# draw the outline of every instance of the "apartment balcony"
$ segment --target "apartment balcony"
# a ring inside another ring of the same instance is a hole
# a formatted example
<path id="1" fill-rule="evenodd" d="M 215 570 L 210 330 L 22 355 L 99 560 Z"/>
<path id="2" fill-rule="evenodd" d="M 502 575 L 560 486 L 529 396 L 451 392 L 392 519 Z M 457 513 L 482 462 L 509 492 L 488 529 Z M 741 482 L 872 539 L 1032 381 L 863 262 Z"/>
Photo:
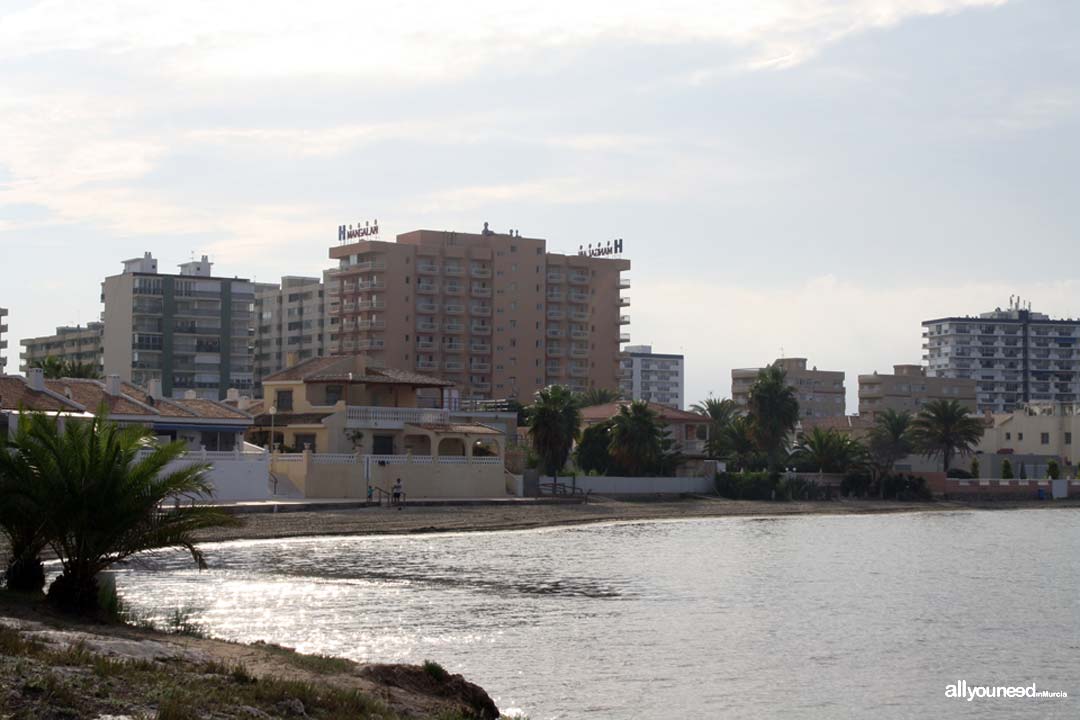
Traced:
<path id="1" fill-rule="evenodd" d="M 548 338 L 562 338 L 565 336 L 565 332 L 561 328 L 555 327 L 548 327 L 546 333 Z"/>
<path id="2" fill-rule="evenodd" d="M 481 298 L 490 298 L 492 294 L 492 291 L 490 287 L 485 287 L 473 285 L 470 293 L 472 297 Z"/>
<path id="3" fill-rule="evenodd" d="M 438 284 L 432 283 L 417 283 L 416 288 L 416 293 L 431 294 L 436 294 L 439 292 L 439 288 Z"/>
<path id="4" fill-rule="evenodd" d="M 406 423 L 415 424 L 449 424 L 449 413 L 446 409 L 430 408 L 403 408 L 360 406 L 349 406 L 346 410 L 346 427 L 352 429 L 403 429 Z"/>
<path id="5" fill-rule="evenodd" d="M 490 363 L 484 362 L 470 362 L 469 367 L 469 372 L 480 373 L 485 373 L 490 372 L 491 367 Z"/>
<path id="6" fill-rule="evenodd" d="M 355 324 L 356 330 L 361 331 L 380 330 L 385 329 L 386 325 L 385 321 L 381 320 L 369 320 L 365 321 L 357 321 Z"/>
<path id="7" fill-rule="evenodd" d="M 341 325 L 341 331 L 346 332 L 350 332 L 356 329 L 356 323 L 354 320 L 346 318 Z"/>
<path id="8" fill-rule="evenodd" d="M 386 263 L 383 261 L 376 261 L 367 261 L 359 262 L 348 267 L 347 270 L 353 272 L 359 272 L 361 273 L 375 271 L 381 271 L 386 269 Z"/>
<path id="9" fill-rule="evenodd" d="M 630 315 L 621 315 L 619 319 L 619 325 L 626 325 L 630 324 L 631 320 Z"/>
<path id="10" fill-rule="evenodd" d="M 447 323 L 444 327 L 444 332 L 452 334 L 459 334 L 464 332 L 464 325 L 460 323 Z"/>
<path id="11" fill-rule="evenodd" d="M 547 319 L 554 321 L 559 321 L 564 319 L 565 315 L 562 310 L 554 309 L 549 309 L 547 313 Z"/>
<path id="12" fill-rule="evenodd" d="M 492 331 L 492 327 L 489 325 L 477 325 L 473 324 L 470 329 L 470 332 L 475 335 L 491 335 Z"/>
<path id="13" fill-rule="evenodd" d="M 464 285 L 457 283 L 448 283 L 444 286 L 443 295 L 462 295 L 464 292 Z"/>
<path id="14" fill-rule="evenodd" d="M 588 319 L 588 313 L 584 311 L 576 310 L 571 310 L 568 314 L 569 320 L 576 322 L 586 322 Z"/>
<path id="15" fill-rule="evenodd" d="M 422 313 L 433 314 L 438 312 L 439 307 L 437 304 L 428 302 L 426 303 L 422 302 L 418 302 L 417 307 L 417 312 Z"/>
<path id="16" fill-rule="evenodd" d="M 619 298 L 619 307 L 627 307 L 631 305 L 630 297 L 624 296 Z"/>
<path id="17" fill-rule="evenodd" d="M 464 273 L 464 269 L 461 265 L 451 264 L 447 263 L 444 267 L 443 272 L 444 275 L 455 276 L 459 276 Z"/>
<path id="18" fill-rule="evenodd" d="M 588 376 L 589 372 L 588 367 L 574 366 L 570 366 L 569 373 L 571 377 L 579 378 L 583 378 Z"/>
<path id="19" fill-rule="evenodd" d="M 361 282 L 356 283 L 356 288 L 357 292 L 363 292 L 385 290 L 386 286 L 385 282 L 376 280 Z"/>
<path id="20" fill-rule="evenodd" d="M 357 311 L 357 303 L 351 301 L 347 301 L 343 303 L 342 308 L 345 313 L 351 313 Z"/>
<path id="21" fill-rule="evenodd" d="M 444 369 L 449 372 L 461 372 L 464 368 L 464 363 L 459 360 L 446 360 L 444 363 Z"/>
<path id="22" fill-rule="evenodd" d="M 381 351 L 384 347 L 384 340 L 380 339 L 367 339 L 365 340 L 359 340 L 356 344 L 356 350 L 361 351 Z"/>
<path id="23" fill-rule="evenodd" d="M 422 340 L 418 339 L 416 343 L 417 349 L 422 350 L 434 350 L 437 346 L 434 340 Z"/>
<path id="24" fill-rule="evenodd" d="M 571 347 L 570 352 L 571 357 L 580 358 L 585 358 L 589 356 L 589 350 L 587 346 L 575 345 Z"/>
<path id="25" fill-rule="evenodd" d="M 491 384 L 487 381 L 481 381 L 477 382 L 470 382 L 471 389 L 475 392 L 489 392 L 491 388 Z"/>
<path id="26" fill-rule="evenodd" d="M 438 369 L 439 364 L 436 360 L 418 359 L 416 362 L 417 369 L 423 371 L 432 371 Z"/>
<path id="27" fill-rule="evenodd" d="M 572 272 L 569 276 L 569 281 L 571 284 L 580 285 L 588 284 L 590 279 L 588 273 Z"/>
<path id="28" fill-rule="evenodd" d="M 465 306 L 461 304 L 457 303 L 447 303 L 444 307 L 444 314 L 457 315 L 463 314 L 465 310 Z"/>
<path id="29" fill-rule="evenodd" d="M 556 284 L 564 282 L 564 274 L 560 272 L 556 271 L 549 271 L 547 274 L 546 279 L 548 283 Z"/>
<path id="30" fill-rule="evenodd" d="M 619 333 L 619 344 L 630 342 L 630 333 Z"/>
<path id="31" fill-rule="evenodd" d="M 480 343 L 474 342 L 470 344 L 469 349 L 471 353 L 483 354 L 487 354 L 491 352 L 491 345 L 488 343 Z"/>
<path id="32" fill-rule="evenodd" d="M 485 305 L 472 305 L 469 311 L 470 315 L 482 317 L 490 317 L 492 313 L 492 307 Z"/>
<path id="33" fill-rule="evenodd" d="M 359 301 L 355 304 L 355 310 L 359 311 L 372 310 L 382 310 L 386 308 L 386 304 L 385 301 L 375 299 L 371 299 L 373 300 Z M 346 302 L 346 311 L 348 311 L 347 304 Z"/>
<path id="34" fill-rule="evenodd" d="M 422 274 L 439 274 L 439 267 L 437 263 L 423 262 L 417 262 L 416 267 L 417 273 Z"/>
<path id="35" fill-rule="evenodd" d="M 464 343 L 458 341 L 453 342 L 449 342 L 445 343 L 442 347 L 444 352 L 453 353 L 458 353 L 464 351 Z"/>
<path id="36" fill-rule="evenodd" d="M 560 303 L 564 301 L 565 297 L 564 293 L 560 292 L 553 292 L 549 290 L 546 295 L 546 301 L 549 303 Z"/>
<path id="37" fill-rule="evenodd" d="M 618 284 L 618 289 L 623 290 L 630 289 L 631 283 L 629 278 L 620 278 Z"/>
<path id="38" fill-rule="evenodd" d="M 546 349 L 546 355 L 549 357 L 562 357 L 565 355 L 565 351 L 562 347 L 556 346 L 548 346 Z"/>
<path id="39" fill-rule="evenodd" d="M 588 293 L 583 292 L 575 290 L 571 290 L 569 294 L 569 298 L 570 302 L 577 303 L 587 303 L 589 298 Z"/>
<path id="40" fill-rule="evenodd" d="M 570 331 L 570 337 L 574 339 L 586 339 L 589 337 L 589 333 L 587 330 L 578 328 L 572 328 Z"/>
<path id="41" fill-rule="evenodd" d="M 489 267 L 473 265 L 470 269 L 470 273 L 471 277 L 479 279 L 486 279 L 492 276 L 491 268 Z"/>
<path id="42" fill-rule="evenodd" d="M 430 321 L 418 321 L 416 327 L 418 331 L 423 332 L 437 332 L 438 328 L 438 324 Z"/>

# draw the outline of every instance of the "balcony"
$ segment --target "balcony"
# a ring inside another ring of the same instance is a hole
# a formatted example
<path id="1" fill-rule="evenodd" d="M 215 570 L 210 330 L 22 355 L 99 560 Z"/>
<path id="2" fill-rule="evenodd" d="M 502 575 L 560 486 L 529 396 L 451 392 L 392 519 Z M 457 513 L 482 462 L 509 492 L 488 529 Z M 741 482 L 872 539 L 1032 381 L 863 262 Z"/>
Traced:
<path id="1" fill-rule="evenodd" d="M 427 371 L 436 370 L 439 365 L 438 361 L 426 359 L 417 359 L 416 366 L 418 370 Z"/>
<path id="2" fill-rule="evenodd" d="M 576 322 L 586 322 L 588 319 L 588 313 L 584 311 L 576 310 L 571 310 L 568 314 L 569 320 Z"/>
<path id="3" fill-rule="evenodd" d="M 490 267 L 474 265 L 470 267 L 470 273 L 471 277 L 479 279 L 486 279 L 491 277 L 491 271 Z"/>
<path id="4" fill-rule="evenodd" d="M 481 298 L 490 298 L 492 294 L 491 288 L 488 287 L 472 285 L 471 292 L 472 297 Z"/>
<path id="5" fill-rule="evenodd" d="M 548 338 L 561 338 L 565 336 L 565 332 L 561 328 L 555 327 L 548 327 L 546 333 Z"/>
<path id="6" fill-rule="evenodd" d="M 444 330 L 446 333 L 457 334 L 464 332 L 464 325 L 461 323 L 451 323 L 449 322 L 445 325 Z"/>
<path id="7" fill-rule="evenodd" d="M 483 325 L 473 324 L 470 329 L 471 333 L 475 335 L 490 335 L 492 332 L 492 327 L 489 325 Z"/>
<path id="8" fill-rule="evenodd" d="M 621 315 L 619 319 L 619 325 L 626 325 L 630 324 L 631 320 L 629 315 Z"/>
<path id="9" fill-rule="evenodd" d="M 458 372 L 464 370 L 464 365 L 462 361 L 458 360 L 448 360 L 444 362 L 444 369 L 449 372 Z"/>
<path id="10" fill-rule="evenodd" d="M 484 373 L 490 372 L 491 367 L 490 363 L 484 362 L 470 362 L 469 367 L 469 372 Z"/>
<path id="11" fill-rule="evenodd" d="M 477 382 L 470 382 L 470 386 L 474 392 L 489 392 L 491 388 L 490 382 L 484 381 Z"/>
<path id="12" fill-rule="evenodd" d="M 548 364 L 546 367 L 546 374 L 556 376 L 562 374 L 562 369 L 560 365 L 556 364 Z"/>
<path id="13" fill-rule="evenodd" d="M 377 299 L 371 299 L 373 300 L 359 301 L 355 304 L 355 310 L 359 311 L 370 310 L 380 310 L 385 309 L 386 305 L 385 302 Z"/>
<path id="14" fill-rule="evenodd" d="M 447 303 L 444 307 L 444 311 L 446 314 L 455 315 L 463 314 L 465 309 L 464 305 L 456 303 Z"/>
<path id="15" fill-rule="evenodd" d="M 587 346 L 575 345 L 571 347 L 570 353 L 571 357 L 581 358 L 585 358 L 589 356 L 589 350 Z"/>
<path id="16" fill-rule="evenodd" d="M 346 411 L 346 427 L 358 429 L 402 429 L 406 423 L 423 424 L 448 424 L 450 415 L 446 409 L 374 407 L 366 406 L 349 406 Z"/>
<path id="17" fill-rule="evenodd" d="M 376 261 L 362 261 L 349 266 L 346 270 L 356 272 L 362 272 L 381 271 L 386 269 L 386 265 L 384 261 Z"/>
<path id="18" fill-rule="evenodd" d="M 417 325 L 417 330 L 423 332 L 436 332 L 438 328 L 437 322 L 430 321 L 418 320 Z"/>
<path id="19" fill-rule="evenodd" d="M 569 298 L 571 302 L 576 303 L 587 303 L 589 298 L 588 293 L 583 292 L 576 290 L 572 290 L 569 294 Z"/>
<path id="20" fill-rule="evenodd" d="M 589 280 L 589 275 L 586 273 L 575 272 L 570 274 L 569 279 L 569 283 L 578 285 L 588 284 Z"/>
<path id="21" fill-rule="evenodd" d="M 624 296 L 625 297 L 620 297 L 619 302 L 619 307 L 627 307 L 631 305 L 630 297 Z"/>
<path id="22" fill-rule="evenodd" d="M 385 282 L 376 280 L 361 282 L 356 283 L 356 288 L 358 292 L 364 292 L 381 290 L 385 290 L 386 287 Z"/>
<path id="23" fill-rule="evenodd" d="M 360 331 L 379 330 L 385 329 L 385 321 L 374 319 L 376 320 L 358 321 L 355 324 L 356 329 Z"/>
<path id="24" fill-rule="evenodd" d="M 433 350 L 436 348 L 436 344 L 434 340 L 426 339 L 418 339 L 416 345 L 417 349 L 422 350 Z"/>
<path id="25" fill-rule="evenodd" d="M 546 301 L 549 303 L 559 303 L 564 301 L 565 297 L 564 293 L 560 292 L 553 292 L 549 290 L 546 295 Z"/>
<path id="26" fill-rule="evenodd" d="M 620 344 L 630 342 L 630 333 L 620 333 L 619 340 Z"/>
<path id="27" fill-rule="evenodd" d="M 569 371 L 570 377 L 582 378 L 588 376 L 588 368 L 579 366 L 571 366 Z"/>
<path id="28" fill-rule="evenodd" d="M 565 316 L 562 310 L 558 309 L 549 309 L 547 313 L 547 320 L 558 321 L 563 320 Z"/>
<path id="29" fill-rule="evenodd" d="M 417 312 L 422 313 L 433 314 L 437 312 L 439 307 L 437 304 L 428 302 L 429 303 L 418 302 L 417 307 Z"/>
<path id="30" fill-rule="evenodd" d="M 464 286 L 459 283 L 447 283 L 444 287 L 444 294 L 449 295 L 460 295 L 464 293 Z"/>
<path id="31" fill-rule="evenodd" d="M 446 275 L 459 276 L 463 274 L 464 268 L 460 265 L 447 263 L 444 267 L 443 273 Z"/>
<path id="32" fill-rule="evenodd" d="M 492 313 L 491 307 L 487 305 L 472 305 L 469 311 L 471 315 L 482 317 L 490 317 Z"/>
<path id="33" fill-rule="evenodd" d="M 590 336 L 588 330 L 580 328 L 572 328 L 570 331 L 570 337 L 574 339 L 586 339 Z"/>
<path id="34" fill-rule="evenodd" d="M 426 262 L 417 262 L 416 267 L 418 273 L 423 274 L 439 274 L 439 267 L 436 263 Z"/>
<path id="35" fill-rule="evenodd" d="M 546 355 L 549 357 L 560 357 L 564 356 L 565 352 L 563 348 L 559 346 L 548 346 L 546 349 Z"/>
<path id="36" fill-rule="evenodd" d="M 631 285 L 629 278 L 620 278 L 618 285 L 618 289 L 623 290 L 630 289 Z"/>
<path id="37" fill-rule="evenodd" d="M 361 340 L 356 343 L 356 350 L 361 351 L 381 351 L 384 347 L 384 341 L 381 339 L 367 339 L 365 340 Z"/>
<path id="38" fill-rule="evenodd" d="M 470 344 L 470 348 L 469 349 L 471 353 L 485 354 L 490 353 L 491 349 L 491 345 L 488 343 L 477 343 L 475 342 Z"/>
<path id="39" fill-rule="evenodd" d="M 548 283 L 557 284 L 563 282 L 564 278 L 563 273 L 555 271 L 549 271 L 546 277 Z"/>
<path id="40" fill-rule="evenodd" d="M 443 352 L 456 353 L 464 351 L 464 343 L 457 341 L 447 342 L 443 345 Z"/>
<path id="41" fill-rule="evenodd" d="M 416 293 L 433 294 L 438 293 L 438 284 L 434 283 L 417 283 L 416 288 Z"/>

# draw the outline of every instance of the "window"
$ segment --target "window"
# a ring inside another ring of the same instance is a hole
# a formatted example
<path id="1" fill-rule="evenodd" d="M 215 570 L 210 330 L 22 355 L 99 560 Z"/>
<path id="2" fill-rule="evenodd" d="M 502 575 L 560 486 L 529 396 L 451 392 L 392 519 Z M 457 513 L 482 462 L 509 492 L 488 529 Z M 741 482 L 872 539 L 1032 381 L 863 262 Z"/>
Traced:
<path id="1" fill-rule="evenodd" d="M 1017 436 L 1018 441 L 1023 441 L 1023 434 L 1021 431 Z"/>
<path id="2" fill-rule="evenodd" d="M 1072 437 L 1072 433 L 1070 432 L 1065 432 L 1064 435 L 1064 444 L 1067 445 L 1071 445 Z"/>
<path id="3" fill-rule="evenodd" d="M 1049 445 L 1050 441 L 1050 433 L 1043 432 L 1040 436 L 1040 443 L 1043 445 Z"/>
<path id="4" fill-rule="evenodd" d="M 1007 440 L 1011 440 L 1011 432 L 1006 432 L 1005 435 L 1005 439 Z"/>
<path id="5" fill-rule="evenodd" d="M 326 405 L 336 405 L 343 397 L 343 387 L 340 385 L 326 385 Z"/>
<path id="6" fill-rule="evenodd" d="M 277 390 L 275 396 L 275 405 L 279 411 L 291 411 L 293 408 L 293 390 Z"/>

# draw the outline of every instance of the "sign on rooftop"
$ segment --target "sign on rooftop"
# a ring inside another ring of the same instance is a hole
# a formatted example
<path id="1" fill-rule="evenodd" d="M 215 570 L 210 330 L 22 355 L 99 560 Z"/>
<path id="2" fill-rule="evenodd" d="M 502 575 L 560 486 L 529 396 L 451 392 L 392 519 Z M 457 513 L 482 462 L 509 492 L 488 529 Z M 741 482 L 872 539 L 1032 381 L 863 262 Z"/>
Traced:
<path id="1" fill-rule="evenodd" d="M 604 244 L 598 242 L 595 246 L 591 243 L 587 246 L 579 246 L 578 256 L 601 257 L 620 255 L 623 251 L 623 239 L 619 238 Z"/>
<path id="2" fill-rule="evenodd" d="M 340 243 L 344 243 L 378 236 L 379 232 L 378 220 L 371 223 L 365 221 L 362 227 L 358 221 L 355 227 L 352 225 L 340 225 L 338 229 L 338 238 Z"/>

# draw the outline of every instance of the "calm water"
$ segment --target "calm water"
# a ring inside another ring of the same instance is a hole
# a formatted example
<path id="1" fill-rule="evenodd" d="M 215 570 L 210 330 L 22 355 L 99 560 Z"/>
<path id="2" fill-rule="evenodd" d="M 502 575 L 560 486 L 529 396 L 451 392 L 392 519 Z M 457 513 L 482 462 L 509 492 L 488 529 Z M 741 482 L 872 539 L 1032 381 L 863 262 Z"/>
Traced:
<path id="1" fill-rule="evenodd" d="M 243 641 L 264 640 L 359 660 L 416 662 L 432 658 L 486 687 L 503 711 L 525 712 L 534 720 L 553 718 L 877 717 L 1076 717 L 1080 706 L 1080 513 L 1064 510 L 840 517 L 743 518 L 605 525 L 523 532 L 240 542 L 206 546 L 213 570 L 200 574 L 178 555 L 161 555 L 120 573 L 117 582 L 126 601 L 145 611 L 188 605 L 214 635 Z M 1069 699 L 950 700 L 944 686 L 959 679 L 975 684 L 1029 684 L 1070 693 Z"/>

